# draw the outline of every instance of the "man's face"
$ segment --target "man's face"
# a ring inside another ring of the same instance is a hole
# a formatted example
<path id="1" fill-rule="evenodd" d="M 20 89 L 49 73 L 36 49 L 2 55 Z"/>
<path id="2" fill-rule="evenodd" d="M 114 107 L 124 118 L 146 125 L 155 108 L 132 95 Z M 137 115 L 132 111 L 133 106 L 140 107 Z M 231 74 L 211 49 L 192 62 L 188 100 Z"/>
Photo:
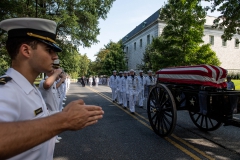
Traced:
<path id="1" fill-rule="evenodd" d="M 150 72 L 147 74 L 150 76 L 152 76 L 152 73 Z"/>
<path id="2" fill-rule="evenodd" d="M 130 71 L 130 75 L 134 75 L 134 72 L 132 71 Z"/>
<path id="3" fill-rule="evenodd" d="M 113 75 L 116 75 L 116 72 L 113 72 Z"/>
<path id="4" fill-rule="evenodd" d="M 143 74 L 144 73 L 140 72 L 139 75 L 142 76 Z"/>
<path id="5" fill-rule="evenodd" d="M 40 73 L 48 73 L 52 71 L 53 69 L 53 64 L 54 60 L 58 59 L 58 57 L 55 51 L 50 47 L 43 43 L 38 43 L 36 49 L 32 49 L 29 45 L 29 51 L 31 55 L 30 62 L 31 67 L 36 71 Z"/>

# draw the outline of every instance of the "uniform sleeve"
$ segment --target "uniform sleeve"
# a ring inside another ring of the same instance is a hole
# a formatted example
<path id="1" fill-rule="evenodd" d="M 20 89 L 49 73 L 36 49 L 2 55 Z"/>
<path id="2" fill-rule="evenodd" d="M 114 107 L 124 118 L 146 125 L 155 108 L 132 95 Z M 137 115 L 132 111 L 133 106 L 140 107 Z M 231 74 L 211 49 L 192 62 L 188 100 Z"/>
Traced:
<path id="1" fill-rule="evenodd" d="M 6 86 L 0 86 L 0 122 L 10 122 L 17 121 L 19 118 L 20 112 L 20 108 L 21 102 L 18 95 L 16 94 L 22 94 L 17 92 L 11 87 L 7 86 L 9 84 L 6 84 Z"/>
<path id="2" fill-rule="evenodd" d="M 41 80 L 39 84 L 39 88 L 38 86 L 39 90 L 44 89 L 43 84 L 45 80 Z"/>

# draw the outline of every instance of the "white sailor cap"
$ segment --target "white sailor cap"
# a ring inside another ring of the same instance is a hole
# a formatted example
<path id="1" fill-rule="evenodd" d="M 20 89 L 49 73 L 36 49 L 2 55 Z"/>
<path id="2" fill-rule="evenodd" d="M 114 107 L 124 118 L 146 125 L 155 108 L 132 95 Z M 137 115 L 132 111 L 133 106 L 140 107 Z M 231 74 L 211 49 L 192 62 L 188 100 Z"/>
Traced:
<path id="1" fill-rule="evenodd" d="M 47 19 L 35 18 L 13 18 L 11 19 L 7 19 L 0 22 L 0 28 L 8 32 L 8 39 L 20 37 L 30 37 L 42 42 L 53 48 L 56 52 L 61 52 L 62 50 L 56 43 L 55 41 L 56 37 L 56 29 L 57 25 L 56 22 Z"/>
<path id="2" fill-rule="evenodd" d="M 132 68 L 130 71 L 131 72 L 135 72 Z"/>
<path id="3" fill-rule="evenodd" d="M 116 72 L 116 70 L 112 71 L 115 72 Z"/>
<path id="4" fill-rule="evenodd" d="M 120 71 L 119 74 L 122 74 L 124 72 Z"/>
<path id="5" fill-rule="evenodd" d="M 124 71 L 124 74 L 127 74 L 128 72 L 129 71 Z"/>
<path id="6" fill-rule="evenodd" d="M 142 73 L 144 71 L 140 70 L 139 69 L 139 73 Z"/>
<path id="7" fill-rule="evenodd" d="M 152 73 L 151 69 L 150 71 L 149 69 L 148 73 Z"/>

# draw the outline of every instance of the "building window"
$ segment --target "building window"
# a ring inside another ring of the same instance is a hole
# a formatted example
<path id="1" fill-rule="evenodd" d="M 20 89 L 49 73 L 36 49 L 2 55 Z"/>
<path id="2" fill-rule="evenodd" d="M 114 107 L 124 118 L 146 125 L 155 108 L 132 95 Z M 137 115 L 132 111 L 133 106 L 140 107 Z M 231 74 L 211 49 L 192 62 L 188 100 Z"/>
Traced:
<path id="1" fill-rule="evenodd" d="M 150 35 L 147 35 L 147 45 L 150 44 Z"/>
<path id="2" fill-rule="evenodd" d="M 214 36 L 209 36 L 209 43 L 212 45 L 214 45 Z"/>
<path id="3" fill-rule="evenodd" d="M 136 42 L 134 42 L 134 50 L 136 50 Z"/>
<path id="4" fill-rule="evenodd" d="M 239 48 L 239 39 L 235 39 L 235 48 Z"/>
<path id="5" fill-rule="evenodd" d="M 128 47 L 126 47 L 126 53 L 128 53 Z"/>
<path id="6" fill-rule="evenodd" d="M 222 46 L 225 47 L 227 46 L 227 44 L 226 40 L 222 39 Z"/>
<path id="7" fill-rule="evenodd" d="M 142 47 L 142 39 L 140 39 L 140 47 Z"/>

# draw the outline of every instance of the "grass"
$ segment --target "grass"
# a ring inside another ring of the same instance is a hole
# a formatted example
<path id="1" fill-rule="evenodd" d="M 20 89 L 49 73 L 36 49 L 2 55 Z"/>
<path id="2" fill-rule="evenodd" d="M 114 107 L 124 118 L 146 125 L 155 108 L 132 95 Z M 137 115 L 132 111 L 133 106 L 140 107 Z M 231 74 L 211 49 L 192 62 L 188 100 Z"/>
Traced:
<path id="1" fill-rule="evenodd" d="M 235 86 L 235 90 L 240 90 L 240 80 L 231 80 L 234 82 Z"/>

